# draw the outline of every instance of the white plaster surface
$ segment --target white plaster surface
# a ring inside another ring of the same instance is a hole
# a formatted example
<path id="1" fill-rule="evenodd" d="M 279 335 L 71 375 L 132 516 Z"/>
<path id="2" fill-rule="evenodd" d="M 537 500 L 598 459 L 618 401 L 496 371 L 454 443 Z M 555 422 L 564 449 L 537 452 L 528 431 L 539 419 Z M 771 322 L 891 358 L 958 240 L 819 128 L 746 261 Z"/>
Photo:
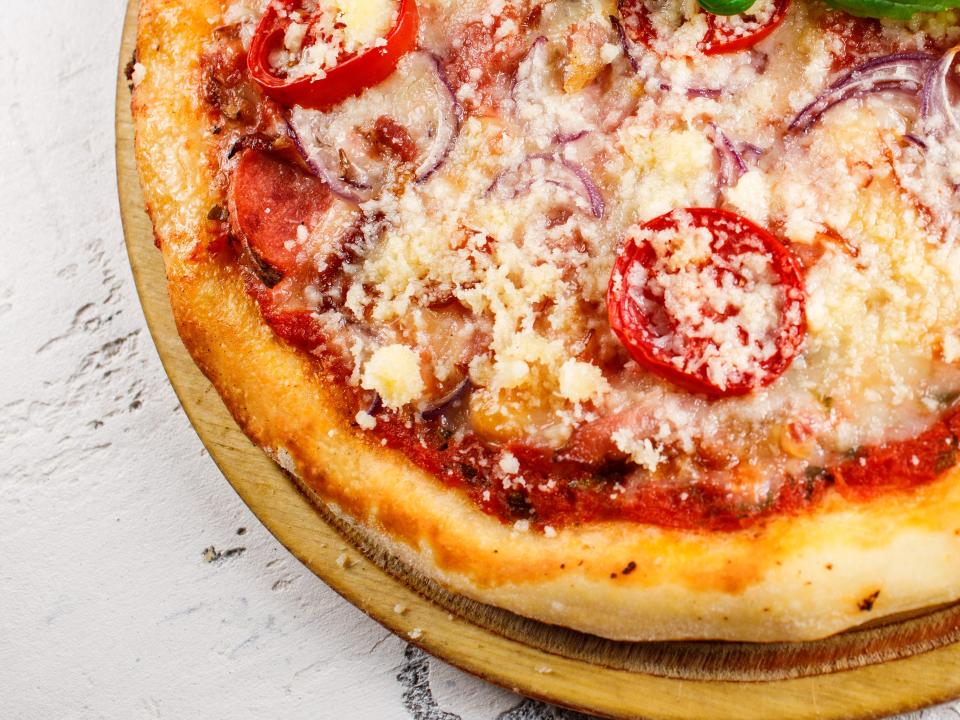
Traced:
<path id="1" fill-rule="evenodd" d="M 0 415 L 0 720 L 34 720 L 114 718 L 289 719 L 543 720 L 576 717 L 489 686 L 407 646 L 339 598 L 280 547 L 236 497 L 204 451 L 171 391 L 143 322 L 123 247 L 115 189 L 113 118 L 114 79 L 124 0 L 0 0 Z M 945 707 L 923 713 L 929 720 L 959 717 L 959 709 Z"/>

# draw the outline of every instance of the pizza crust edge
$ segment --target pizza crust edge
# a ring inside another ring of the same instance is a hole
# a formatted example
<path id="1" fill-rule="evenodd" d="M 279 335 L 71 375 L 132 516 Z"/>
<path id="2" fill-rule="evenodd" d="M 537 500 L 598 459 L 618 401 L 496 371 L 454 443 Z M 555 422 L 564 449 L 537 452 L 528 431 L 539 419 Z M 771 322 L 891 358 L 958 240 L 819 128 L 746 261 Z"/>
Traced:
<path id="1" fill-rule="evenodd" d="M 561 530 L 552 539 L 534 531 L 520 532 L 481 512 L 464 497 L 412 465 L 401 453 L 382 448 L 340 416 L 310 359 L 277 339 L 261 318 L 255 302 L 246 294 L 239 273 L 201 252 L 191 261 L 193 249 L 207 238 L 206 214 L 219 199 L 211 188 L 214 169 L 208 159 L 212 144 L 198 99 L 198 50 L 211 28 L 206 18 L 220 11 L 218 0 L 141 0 L 137 58 L 147 71 L 133 93 L 137 160 L 149 214 L 162 247 L 172 308 L 183 343 L 247 435 L 336 513 L 361 528 L 371 542 L 452 591 L 542 621 L 620 640 L 720 639 L 746 641 L 799 641 L 820 638 L 882 617 L 956 600 L 960 589 L 960 469 L 954 469 L 931 485 L 862 502 L 848 502 L 833 491 L 808 513 L 779 517 L 739 532 L 719 533 L 675 530 L 617 522 L 593 523 Z"/>

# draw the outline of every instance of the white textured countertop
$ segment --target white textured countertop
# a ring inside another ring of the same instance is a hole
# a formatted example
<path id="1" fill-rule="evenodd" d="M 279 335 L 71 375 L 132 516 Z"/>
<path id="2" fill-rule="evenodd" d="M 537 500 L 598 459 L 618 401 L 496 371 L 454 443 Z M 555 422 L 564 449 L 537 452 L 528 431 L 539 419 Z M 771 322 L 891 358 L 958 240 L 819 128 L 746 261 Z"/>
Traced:
<path id="1" fill-rule="evenodd" d="M 1 720 L 52 720 L 56 718 L 295 719 L 538 720 L 579 717 L 488 686 L 406 645 L 342 600 L 290 556 L 246 509 L 207 456 L 167 382 L 142 318 L 124 250 L 115 191 L 113 86 L 125 0 L 0 0 L 0 219 L 0 714 Z M 924 712 L 927 719 L 960 717 L 960 704 Z"/>

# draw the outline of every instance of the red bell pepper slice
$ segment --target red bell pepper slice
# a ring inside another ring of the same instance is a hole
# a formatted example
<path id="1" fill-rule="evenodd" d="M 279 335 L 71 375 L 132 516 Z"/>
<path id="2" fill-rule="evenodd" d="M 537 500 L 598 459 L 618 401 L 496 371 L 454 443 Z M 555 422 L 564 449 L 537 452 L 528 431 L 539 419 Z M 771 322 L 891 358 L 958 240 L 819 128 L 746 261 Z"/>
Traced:
<path id="1" fill-rule="evenodd" d="M 279 73 L 270 62 L 271 55 L 283 45 L 286 30 L 291 21 L 286 17 L 281 17 L 276 4 L 270 4 L 260 22 L 252 41 L 247 60 L 250 75 L 265 93 L 281 104 L 287 106 L 299 105 L 304 107 L 325 110 L 380 83 L 392 74 L 401 58 L 417 46 L 419 29 L 419 13 L 415 0 L 400 0 L 395 24 L 384 37 L 384 44 L 366 49 L 343 59 L 334 67 L 326 69 L 324 76 L 310 75 L 291 79 Z M 283 9 L 289 12 L 299 5 L 298 0 L 280 0 Z"/>

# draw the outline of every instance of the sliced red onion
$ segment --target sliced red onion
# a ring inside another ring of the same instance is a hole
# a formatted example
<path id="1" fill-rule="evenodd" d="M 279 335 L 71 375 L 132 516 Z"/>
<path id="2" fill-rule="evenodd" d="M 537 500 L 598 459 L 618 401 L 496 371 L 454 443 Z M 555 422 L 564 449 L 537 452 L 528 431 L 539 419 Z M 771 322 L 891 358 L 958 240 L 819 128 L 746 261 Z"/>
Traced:
<path id="1" fill-rule="evenodd" d="M 349 201 L 360 203 L 375 197 L 389 176 L 394 161 L 376 152 L 365 135 L 379 118 L 388 117 L 403 128 L 416 146 L 414 179 L 423 183 L 440 167 L 453 148 L 461 125 L 462 111 L 436 57 L 428 52 L 414 52 L 405 56 L 389 79 L 358 96 L 345 101 L 328 113 L 295 106 L 289 113 L 288 121 L 294 141 L 312 171 L 327 182 L 334 193 Z"/>
<path id="2" fill-rule="evenodd" d="M 605 202 L 598 187 L 586 169 L 580 164 L 565 159 L 561 161 L 564 167 L 574 174 L 580 182 L 587 195 L 593 215 L 599 219 L 603 218 L 605 210 Z"/>
<path id="3" fill-rule="evenodd" d="M 342 156 L 335 147 L 325 144 L 310 134 L 306 124 L 302 118 L 295 116 L 300 112 L 307 113 L 314 112 L 297 107 L 293 110 L 290 117 L 291 135 L 306 164 L 314 174 L 326 182 L 334 194 L 349 202 L 360 203 L 370 199 L 374 194 L 372 186 L 352 179 L 340 169 L 341 158 L 350 161 L 345 152 Z M 331 157 L 335 151 L 337 159 L 336 165 Z"/>
<path id="4" fill-rule="evenodd" d="M 949 90 L 949 73 L 960 46 L 956 46 L 948 51 L 929 69 L 924 80 L 921 98 L 921 115 L 926 126 L 932 131 L 937 132 L 944 131 L 955 132 L 960 128 L 960 124 L 953 110 Z"/>
<path id="5" fill-rule="evenodd" d="M 416 169 L 416 182 L 423 183 L 441 167 L 453 149 L 460 131 L 463 119 L 463 110 L 437 56 L 430 52 L 429 57 L 434 67 L 436 78 L 439 82 L 437 87 L 438 97 L 435 131 L 428 151 Z"/>
<path id="6" fill-rule="evenodd" d="M 579 92 L 569 93 L 564 91 L 556 63 L 551 61 L 547 37 L 540 36 L 535 39 L 518 67 L 510 93 L 517 117 L 524 123 L 526 136 L 543 148 L 576 140 L 593 130 L 609 131 L 620 124 L 635 108 L 638 99 L 627 87 L 627 83 L 613 83 L 623 88 L 613 92 L 604 92 L 598 83 L 590 83 Z M 615 67 L 614 72 L 624 74 L 632 72 L 624 65 Z"/>
<path id="7" fill-rule="evenodd" d="M 908 133 L 903 136 L 905 140 L 915 145 L 925 151 L 928 147 L 927 143 L 922 139 L 916 135 L 912 133 Z"/>
<path id="8" fill-rule="evenodd" d="M 720 97 L 722 93 L 722 90 L 718 88 L 689 88 L 686 92 L 688 98 L 703 97 L 703 98 L 716 99 Z"/>
<path id="9" fill-rule="evenodd" d="M 640 69 L 640 65 L 633 52 L 632 44 L 628 37 L 626 32 L 620 20 L 615 16 L 610 16 L 609 19 L 618 37 L 624 56 L 627 60 L 632 70 L 637 73 Z"/>
<path id="10" fill-rule="evenodd" d="M 534 39 L 527 53 L 518 65 L 516 73 L 510 92 L 511 97 L 518 105 L 527 100 L 526 96 L 537 97 L 542 96 L 548 92 L 545 81 L 551 69 L 548 56 L 548 39 L 541 35 Z"/>
<path id="11" fill-rule="evenodd" d="M 515 168 L 499 173 L 484 194 L 497 193 L 504 198 L 513 199 L 528 193 L 538 181 L 559 187 L 581 198 L 592 215 L 599 219 L 603 217 L 605 210 L 605 203 L 598 187 L 584 167 L 574 162 L 548 154 L 536 154 L 528 157 Z"/>
<path id="12" fill-rule="evenodd" d="M 558 132 L 554 137 L 554 143 L 558 145 L 563 145 L 575 142 L 589 134 L 589 130 L 584 129 L 576 132 L 566 134 Z"/>
<path id="13" fill-rule="evenodd" d="M 472 385 L 470 378 L 464 378 L 461 382 L 448 393 L 436 401 L 428 405 L 421 411 L 421 415 L 424 419 L 431 420 L 438 418 L 446 409 L 454 403 L 463 398 Z"/>
<path id="14" fill-rule="evenodd" d="M 788 132 L 805 132 L 818 123 L 830 109 L 843 102 L 873 94 L 891 92 L 916 95 L 923 85 L 924 75 L 933 57 L 926 53 L 910 52 L 876 57 L 850 70 L 828 86 L 817 98 L 801 110 L 788 127 Z"/>
<path id="15" fill-rule="evenodd" d="M 744 173 L 748 172 L 748 167 L 743 157 L 730 140 L 717 125 L 712 124 L 713 134 L 713 143 L 717 153 L 719 162 L 718 175 L 718 183 L 720 187 L 733 187 Z"/>

